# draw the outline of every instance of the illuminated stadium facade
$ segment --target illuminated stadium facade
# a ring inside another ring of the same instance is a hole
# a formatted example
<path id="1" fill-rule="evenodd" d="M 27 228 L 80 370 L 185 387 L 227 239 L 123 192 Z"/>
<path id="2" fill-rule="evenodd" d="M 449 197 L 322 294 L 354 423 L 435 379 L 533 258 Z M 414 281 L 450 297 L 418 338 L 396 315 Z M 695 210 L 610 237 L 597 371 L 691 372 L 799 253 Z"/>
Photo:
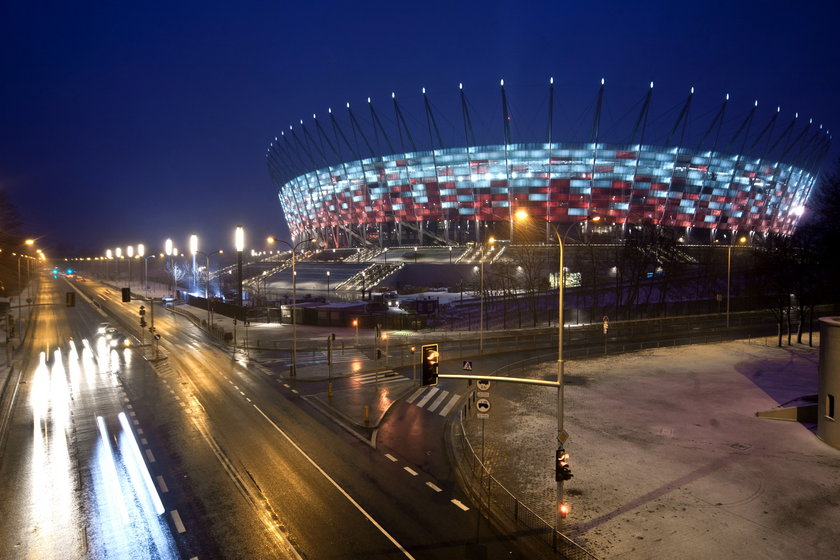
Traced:
<path id="1" fill-rule="evenodd" d="M 620 232 L 641 222 L 685 230 L 698 238 L 714 239 L 717 232 L 731 231 L 791 235 L 817 176 L 819 163 L 830 145 L 830 134 L 819 126 L 796 118 L 781 124 L 778 108 L 766 122 L 757 125 L 757 102 L 733 123 L 734 133 L 724 130 L 729 96 L 704 125 L 700 139 L 686 140 L 693 89 L 661 145 L 646 140 L 653 83 L 642 102 L 633 128 L 624 143 L 603 142 L 600 134 L 603 81 L 596 102 L 589 142 L 553 142 L 554 83 L 550 84 L 544 143 L 514 143 L 511 138 L 509 105 L 503 82 L 501 89 L 501 143 L 476 144 L 468 102 L 460 89 L 464 147 L 445 147 L 426 92 L 422 94 L 425 113 L 425 132 L 431 149 L 418 149 L 402 109 L 392 93 L 394 129 L 390 136 L 369 99 L 366 130 L 347 104 L 344 126 L 331 110 L 324 124 L 318 119 L 292 127 L 273 142 L 266 153 L 269 167 L 293 239 L 316 237 L 329 247 L 452 244 L 481 240 L 488 229 L 511 226 L 514 213 L 523 209 L 531 216 L 558 225 L 583 222 L 597 214 Z M 409 152 L 395 149 L 391 137 L 412 148 Z M 376 155 L 373 142 L 388 155 Z"/>

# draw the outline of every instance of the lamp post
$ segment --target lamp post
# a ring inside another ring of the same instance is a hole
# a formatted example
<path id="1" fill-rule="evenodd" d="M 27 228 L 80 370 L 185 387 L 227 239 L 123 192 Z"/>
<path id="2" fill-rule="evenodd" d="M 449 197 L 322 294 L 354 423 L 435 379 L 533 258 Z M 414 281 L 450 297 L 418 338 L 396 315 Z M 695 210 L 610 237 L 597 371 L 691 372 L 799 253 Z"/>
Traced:
<path id="1" fill-rule="evenodd" d="M 119 262 L 123 257 L 121 248 L 117 247 L 115 250 L 115 258 L 116 276 L 116 280 L 118 286 L 120 283 L 120 279 Z"/>
<path id="2" fill-rule="evenodd" d="M 558 385 L 557 400 L 557 427 L 558 457 L 565 454 L 563 443 L 565 439 L 564 432 L 564 380 L 563 339 L 564 323 L 563 319 L 564 289 L 565 284 L 564 273 L 564 250 L 565 238 L 571 230 L 577 223 L 572 223 L 562 236 L 551 221 L 545 220 L 555 234 L 558 244 L 558 254 L 559 258 L 558 269 L 558 358 L 557 381 Z M 563 479 L 557 481 L 556 499 L 557 501 L 555 527 L 558 531 L 565 513 L 560 510 L 564 508 Z M 528 213 L 519 210 L 514 216 L 518 219 L 523 220 L 528 218 Z M 601 217 L 595 216 L 590 220 L 598 221 Z"/>
<path id="3" fill-rule="evenodd" d="M 279 242 L 290 248 L 291 253 L 293 301 L 292 306 L 293 347 L 292 348 L 292 363 L 290 369 L 290 376 L 296 376 L 296 360 L 297 334 L 296 323 L 297 325 L 296 308 L 297 301 L 296 294 L 296 250 L 302 245 L 309 243 L 314 243 L 318 240 L 314 238 L 304 240 L 294 245 L 272 236 L 267 239 L 269 243 Z"/>
<path id="4" fill-rule="evenodd" d="M 731 257 L 733 244 L 731 239 L 727 253 L 727 282 L 726 305 L 726 328 L 729 328 L 730 324 L 730 291 L 731 269 Z M 747 238 L 743 236 L 737 240 L 739 244 L 743 244 L 747 242 Z"/>
<path id="5" fill-rule="evenodd" d="M 168 258 L 169 262 L 170 270 L 170 275 L 169 292 L 172 296 L 172 288 L 174 281 L 174 265 L 172 257 L 173 253 L 173 241 L 168 237 L 165 241 L 165 253 Z"/>
<path id="6" fill-rule="evenodd" d="M 112 258 L 113 258 L 113 254 L 111 249 L 107 249 L 106 252 L 106 272 L 105 276 L 106 282 L 111 280 L 110 279 L 109 268 L 109 263 Z"/>
<path id="7" fill-rule="evenodd" d="M 208 329 L 212 328 L 212 322 L 211 309 L 209 295 L 210 274 L 209 263 L 210 254 L 218 254 L 222 252 L 220 249 L 209 254 L 208 253 L 197 250 L 197 241 L 196 243 L 196 249 L 190 249 L 193 253 L 193 257 L 195 260 L 195 255 L 203 255 L 205 258 L 205 288 L 204 292 L 206 301 L 207 321 Z"/>
<path id="8" fill-rule="evenodd" d="M 329 296 L 330 286 L 330 272 L 328 269 L 326 272 L 327 286 L 327 290 Z"/>
<path id="9" fill-rule="evenodd" d="M 479 322 L 480 334 L 480 339 L 479 352 L 483 354 L 484 324 L 484 271 L 485 249 L 485 244 L 481 244 L 480 263 L 480 318 Z M 492 246 L 495 242 L 495 238 L 491 236 L 486 243 Z"/>
<path id="10" fill-rule="evenodd" d="M 191 234 L 189 240 L 189 244 L 190 250 L 192 257 L 192 270 L 193 274 L 192 291 L 194 294 L 197 290 L 196 267 L 196 255 L 198 251 L 198 238 L 196 234 Z"/>
<path id="11" fill-rule="evenodd" d="M 134 255 L 134 246 L 128 246 L 126 250 L 127 254 L 128 262 L 128 283 L 129 291 L 131 290 L 132 278 L 132 273 L 131 266 Z"/>
<path id="12" fill-rule="evenodd" d="M 242 255 L 245 243 L 244 236 L 244 230 L 243 226 L 239 225 L 235 228 L 234 242 L 235 240 L 235 249 L 237 253 L 237 305 L 241 307 L 243 303 L 242 262 Z"/>

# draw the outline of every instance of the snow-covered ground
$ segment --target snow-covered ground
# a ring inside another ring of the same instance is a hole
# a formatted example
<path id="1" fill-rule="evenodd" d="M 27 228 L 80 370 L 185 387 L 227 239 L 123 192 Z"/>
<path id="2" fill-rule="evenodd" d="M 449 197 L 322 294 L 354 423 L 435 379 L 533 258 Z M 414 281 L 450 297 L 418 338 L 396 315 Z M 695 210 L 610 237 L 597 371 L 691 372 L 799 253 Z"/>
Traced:
<path id="1" fill-rule="evenodd" d="M 755 412 L 767 410 L 796 397 L 817 392 L 818 347 L 772 347 L 772 340 L 759 340 L 659 349 L 566 364 L 565 427 L 571 436 L 566 445 L 575 478 L 565 484 L 566 498 L 573 508 L 564 530 L 600 557 L 636 559 L 659 558 L 835 558 L 840 543 L 840 451 L 824 444 L 803 424 L 756 418 Z M 553 521 L 555 504 L 554 460 L 556 429 L 556 390 L 496 383 L 492 389 L 493 412 L 485 427 L 485 453 L 494 476 L 546 520 Z M 532 375 L 550 379 L 556 375 L 556 361 L 532 371 Z M 480 421 L 470 420 L 468 430 L 477 450 L 480 440 Z"/>

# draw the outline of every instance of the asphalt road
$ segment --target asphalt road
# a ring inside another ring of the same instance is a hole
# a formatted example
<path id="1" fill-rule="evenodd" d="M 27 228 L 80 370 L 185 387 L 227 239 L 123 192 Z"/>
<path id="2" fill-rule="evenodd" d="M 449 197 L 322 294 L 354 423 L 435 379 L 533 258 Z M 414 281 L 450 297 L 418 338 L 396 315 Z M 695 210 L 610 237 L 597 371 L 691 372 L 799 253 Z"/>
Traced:
<path id="1" fill-rule="evenodd" d="M 0 471 L 4 525 L 0 523 L 0 542 L 14 544 L 4 548 L 3 557 L 296 558 L 406 558 L 519 557 L 511 540 L 494 532 L 457 487 L 443 447 L 444 415 L 410 403 L 398 404 L 382 426 L 380 444 L 373 447 L 334 423 L 311 405 L 307 397 L 326 390 L 325 383 L 286 383 L 210 342 L 188 322 L 157 307 L 154 325 L 161 336 L 158 361 L 151 345 L 116 351 L 102 346 L 93 332 L 105 313 L 121 331 L 139 335 L 139 302 L 121 303 L 114 290 L 84 282 L 75 308 L 64 307 L 64 292 L 74 288 L 63 280 L 44 276 L 28 345 L 21 350 L 23 378 Z M 359 381 L 351 378 L 336 382 L 350 388 Z"/>

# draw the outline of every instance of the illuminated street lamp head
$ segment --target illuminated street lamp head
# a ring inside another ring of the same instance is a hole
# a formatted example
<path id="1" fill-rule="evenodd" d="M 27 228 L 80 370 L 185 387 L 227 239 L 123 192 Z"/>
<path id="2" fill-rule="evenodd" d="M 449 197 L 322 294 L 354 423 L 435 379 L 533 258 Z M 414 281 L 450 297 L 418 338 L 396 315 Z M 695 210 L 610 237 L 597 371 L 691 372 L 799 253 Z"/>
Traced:
<path id="1" fill-rule="evenodd" d="M 526 219 L 530 216 L 529 215 L 526 211 L 522 210 L 518 210 L 514 215 L 516 219 L 522 220 Z"/>
<path id="2" fill-rule="evenodd" d="M 165 241 L 165 254 L 170 257 L 173 253 L 173 241 L 169 238 L 168 237 Z"/>
<path id="3" fill-rule="evenodd" d="M 111 249 L 107 249 L 106 252 L 106 258 L 110 260 L 111 259 L 113 258 L 113 254 Z"/>
<path id="4" fill-rule="evenodd" d="M 115 249 L 115 253 L 117 259 L 122 258 L 122 249 L 119 247 Z"/>
<path id="5" fill-rule="evenodd" d="M 273 236 L 268 236 L 266 239 L 267 243 L 272 244 L 273 244 L 276 242 L 276 238 Z"/>
<path id="6" fill-rule="evenodd" d="M 743 244 L 747 242 L 747 237 L 745 236 L 743 236 L 738 239 L 739 243 Z"/>
<path id="7" fill-rule="evenodd" d="M 126 250 L 127 256 L 129 258 L 133 258 L 134 254 L 134 247 L 132 246 L 128 246 Z"/>
<path id="8" fill-rule="evenodd" d="M 137 254 L 140 258 L 145 256 L 145 248 L 144 244 L 140 243 L 142 244 L 138 244 L 137 249 Z"/>
<path id="9" fill-rule="evenodd" d="M 198 236 L 195 234 L 191 234 L 189 240 L 189 245 L 191 254 L 194 255 L 197 253 L 198 249 Z"/>
<path id="10" fill-rule="evenodd" d="M 238 253 L 244 250 L 245 243 L 244 234 L 244 227 L 240 225 L 236 226 L 235 233 L 235 248 Z"/>

